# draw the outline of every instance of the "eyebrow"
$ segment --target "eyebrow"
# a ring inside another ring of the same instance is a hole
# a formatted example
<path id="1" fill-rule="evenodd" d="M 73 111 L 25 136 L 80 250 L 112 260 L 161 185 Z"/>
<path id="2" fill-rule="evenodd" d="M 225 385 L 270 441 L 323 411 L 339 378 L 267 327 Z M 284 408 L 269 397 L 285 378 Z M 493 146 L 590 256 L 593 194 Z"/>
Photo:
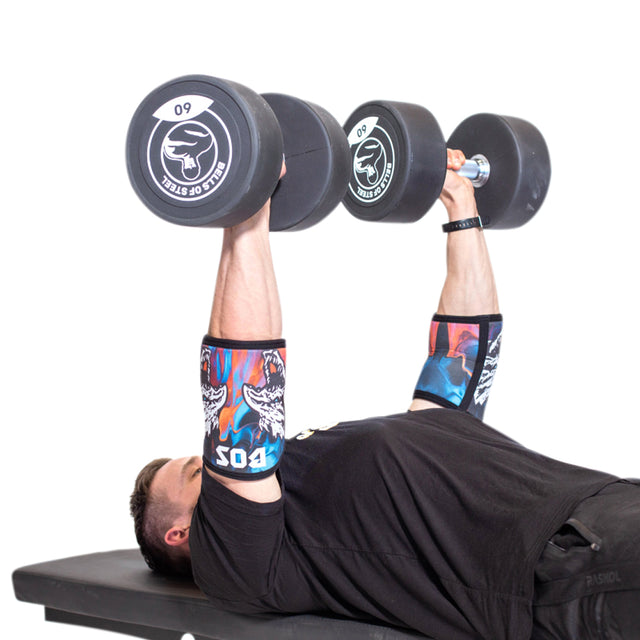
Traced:
<path id="1" fill-rule="evenodd" d="M 185 478 L 184 477 L 189 467 L 197 462 L 197 456 L 193 456 L 187 460 L 183 465 L 180 474 L 181 478 Z"/>

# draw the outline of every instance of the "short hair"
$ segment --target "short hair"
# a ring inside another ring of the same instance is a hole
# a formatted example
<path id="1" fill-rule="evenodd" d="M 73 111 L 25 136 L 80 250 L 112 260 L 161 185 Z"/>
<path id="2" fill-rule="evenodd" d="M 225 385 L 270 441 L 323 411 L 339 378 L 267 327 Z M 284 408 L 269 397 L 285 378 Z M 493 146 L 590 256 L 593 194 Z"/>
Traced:
<path id="1" fill-rule="evenodd" d="M 190 557 L 166 544 L 164 540 L 165 533 L 172 527 L 175 520 L 181 515 L 179 507 L 174 503 L 163 493 L 156 491 L 151 493 L 151 485 L 158 471 L 172 459 L 168 458 L 159 458 L 147 464 L 139 473 L 136 479 L 134 490 L 130 497 L 130 513 L 134 520 L 134 530 L 143 558 L 152 571 L 164 574 L 183 577 L 192 577 Z"/>

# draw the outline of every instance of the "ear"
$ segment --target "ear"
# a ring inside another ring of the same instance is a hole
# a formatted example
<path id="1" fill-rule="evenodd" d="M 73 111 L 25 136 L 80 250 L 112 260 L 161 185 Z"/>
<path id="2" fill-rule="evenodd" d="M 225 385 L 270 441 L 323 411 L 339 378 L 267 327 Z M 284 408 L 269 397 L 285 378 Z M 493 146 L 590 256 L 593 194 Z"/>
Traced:
<path id="1" fill-rule="evenodd" d="M 188 542 L 189 538 L 189 531 L 190 527 L 182 527 L 174 526 L 166 532 L 164 539 L 166 544 L 173 547 L 177 547 L 182 545 Z"/>

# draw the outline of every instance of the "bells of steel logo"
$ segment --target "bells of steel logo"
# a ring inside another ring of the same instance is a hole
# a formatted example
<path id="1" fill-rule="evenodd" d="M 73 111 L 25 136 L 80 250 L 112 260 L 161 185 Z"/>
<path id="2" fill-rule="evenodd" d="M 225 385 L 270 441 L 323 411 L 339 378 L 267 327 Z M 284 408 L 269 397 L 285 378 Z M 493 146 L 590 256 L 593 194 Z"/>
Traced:
<path id="1" fill-rule="evenodd" d="M 197 202 L 214 193 L 224 181 L 228 174 L 232 158 L 232 145 L 228 129 L 221 117 L 212 110 L 213 99 L 198 95 L 183 95 L 168 101 L 155 111 L 153 116 L 157 120 L 149 137 L 147 148 L 147 167 L 154 182 L 161 193 L 181 202 Z"/>
<path id="2" fill-rule="evenodd" d="M 373 204 L 382 198 L 388 189 L 393 179 L 395 163 L 394 145 L 383 118 L 375 116 L 370 116 L 359 121 L 348 134 L 348 139 L 352 154 L 352 169 L 349 189 L 353 197 L 364 204 Z"/>

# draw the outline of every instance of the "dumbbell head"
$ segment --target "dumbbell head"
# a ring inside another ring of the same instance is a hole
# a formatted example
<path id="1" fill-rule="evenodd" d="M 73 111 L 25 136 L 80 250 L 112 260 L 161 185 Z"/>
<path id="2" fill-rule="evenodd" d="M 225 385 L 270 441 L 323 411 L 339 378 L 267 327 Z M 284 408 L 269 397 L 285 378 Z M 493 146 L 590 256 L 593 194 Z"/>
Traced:
<path id="1" fill-rule="evenodd" d="M 486 184 L 474 191 L 480 216 L 489 219 L 488 228 L 505 229 L 518 227 L 527 223 L 541 207 L 548 189 L 551 173 L 549 153 L 544 139 L 538 129 L 528 122 L 518 118 L 489 114 L 476 114 L 466 119 L 454 130 L 447 143 L 448 147 L 462 150 L 467 158 L 480 154 L 486 158 L 491 169 Z"/>
<path id="2" fill-rule="evenodd" d="M 142 102 L 133 116 L 127 138 L 127 166 L 132 186 L 145 205 L 161 218 L 177 224 L 196 226 L 230 226 L 246 219 L 261 207 L 276 187 L 281 168 L 283 149 L 282 135 L 274 113 L 262 97 L 238 83 L 210 77 L 192 75 L 171 81 L 152 91 Z"/>
<path id="3" fill-rule="evenodd" d="M 161 218 L 181 225 L 227 227 L 248 219 L 271 197 L 271 230 L 303 229 L 317 223 L 339 204 L 346 190 L 348 178 L 348 145 L 342 128 L 330 114 L 316 105 L 288 96 L 273 94 L 261 96 L 240 84 L 207 76 L 186 76 L 172 81 L 151 92 L 141 103 L 131 122 L 127 139 L 127 166 L 132 185 L 143 202 Z M 278 181 L 284 156 L 288 172 L 282 181 Z"/>
<path id="4" fill-rule="evenodd" d="M 511 228 L 521 226 L 530 220 L 540 207 L 546 195 L 550 179 L 550 161 L 546 144 L 541 134 L 532 124 L 517 118 L 487 114 L 471 116 L 458 126 L 446 144 L 434 117 L 424 107 L 403 103 L 378 101 L 365 104 L 355 111 L 344 126 L 352 152 L 352 169 L 349 187 L 344 203 L 347 209 L 358 218 L 371 221 L 412 222 L 421 218 L 440 195 L 446 172 L 446 147 L 462 150 L 467 158 L 482 156 L 487 165 L 481 166 L 475 194 L 479 213 L 488 223 L 489 228 Z"/>
<path id="5" fill-rule="evenodd" d="M 319 222 L 338 206 L 345 194 L 349 178 L 350 153 L 346 137 L 342 128 L 335 118 L 322 107 L 290 96 L 279 94 L 263 94 L 276 116 L 282 131 L 287 172 L 272 195 L 270 227 L 272 231 L 305 229 Z"/>
<path id="6" fill-rule="evenodd" d="M 413 222 L 421 218 L 433 204 L 440 194 L 446 171 L 446 149 L 443 136 L 435 119 L 427 109 L 415 104 L 386 101 L 374 101 L 365 104 L 355 110 L 344 125 L 351 151 L 351 166 L 349 186 L 343 204 L 355 216 L 366 221 Z"/>

